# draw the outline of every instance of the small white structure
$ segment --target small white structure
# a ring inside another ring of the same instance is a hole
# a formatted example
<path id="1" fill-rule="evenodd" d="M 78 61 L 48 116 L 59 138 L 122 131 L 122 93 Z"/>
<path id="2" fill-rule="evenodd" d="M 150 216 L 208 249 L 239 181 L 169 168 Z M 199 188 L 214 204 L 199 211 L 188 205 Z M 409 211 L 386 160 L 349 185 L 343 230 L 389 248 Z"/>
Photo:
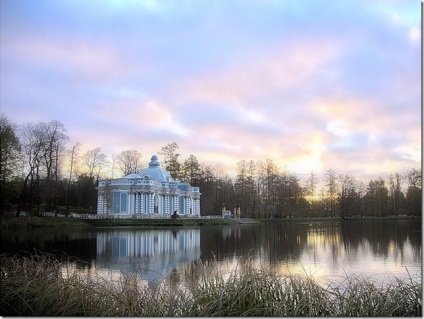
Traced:
<path id="1" fill-rule="evenodd" d="M 169 217 L 176 211 L 181 216 L 196 216 L 200 215 L 200 192 L 199 187 L 193 187 L 188 183 L 174 180 L 168 172 L 160 167 L 160 163 L 157 156 L 153 154 L 149 167 L 142 170 L 137 174 L 130 174 L 122 178 L 103 180 L 99 181 L 98 188 L 97 215 L 103 215 L 108 214 L 114 216 L 123 216 L 127 215 L 137 217 Z"/>

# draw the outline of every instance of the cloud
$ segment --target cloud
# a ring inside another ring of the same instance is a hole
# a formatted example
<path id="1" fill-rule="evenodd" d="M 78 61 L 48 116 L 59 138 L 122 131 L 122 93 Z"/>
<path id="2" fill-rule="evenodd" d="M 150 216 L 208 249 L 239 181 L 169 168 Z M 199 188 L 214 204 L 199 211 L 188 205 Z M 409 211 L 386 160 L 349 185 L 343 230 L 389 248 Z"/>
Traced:
<path id="1" fill-rule="evenodd" d="M 272 94 L 278 90 L 288 91 L 299 88 L 304 82 L 309 80 L 327 64 L 335 58 L 341 49 L 340 44 L 327 39 L 314 40 L 310 39 L 300 39 L 298 42 L 269 48 L 264 52 L 255 51 L 251 54 L 247 52 L 241 55 L 238 61 L 234 61 L 229 65 L 223 65 L 206 70 L 202 73 L 195 75 L 175 85 L 172 92 L 177 96 L 178 100 L 188 104 L 197 103 L 231 103 L 236 102 L 247 103 L 251 101 Z"/>
<path id="2" fill-rule="evenodd" d="M 411 43 L 415 44 L 419 44 L 421 37 L 421 32 L 418 26 L 416 25 L 414 25 L 414 26 L 410 28 L 409 35 L 409 39 Z"/>
<path id="3" fill-rule="evenodd" d="M 147 158 L 169 142 L 177 141 L 183 155 L 195 154 L 201 161 L 219 163 L 234 172 L 237 161 L 273 159 L 281 166 L 297 172 L 321 171 L 330 168 L 360 174 L 420 165 L 420 45 L 419 15 L 415 1 L 374 1 L 370 3 L 353 1 L 252 1 L 246 4 L 235 1 L 181 1 L 175 2 L 147 1 L 79 1 L 52 3 L 48 1 L 29 1 L 24 5 L 15 1 L 6 0 L 2 2 L 1 23 L 1 106 L 14 121 L 59 119 L 64 122 L 72 139 L 114 153 L 130 148 L 140 150 Z"/>
<path id="4" fill-rule="evenodd" d="M 15 60 L 18 65 L 21 64 L 28 68 L 35 68 L 47 72 L 51 72 L 71 76 L 73 81 L 93 81 L 105 83 L 105 80 L 120 78 L 129 72 L 129 65 L 125 63 L 125 59 L 116 51 L 109 47 L 102 47 L 95 43 L 85 43 L 74 38 L 51 38 L 29 35 L 20 35 L 4 42 L 3 51 L 3 55 L 10 60 Z"/>
<path id="5" fill-rule="evenodd" d="M 313 102 L 311 109 L 315 110 L 318 116 L 321 116 L 326 123 L 326 135 L 333 137 L 326 142 L 326 148 L 322 153 L 322 161 L 336 170 L 350 172 L 355 175 L 368 174 L 380 172 L 383 167 L 387 170 L 394 170 L 399 169 L 409 161 L 411 165 L 413 161 L 419 162 L 420 157 L 417 152 L 420 139 L 417 126 L 410 132 L 408 116 L 402 116 L 402 110 L 396 110 L 400 114 L 386 112 L 384 106 L 373 100 L 343 100 L 331 98 Z"/>

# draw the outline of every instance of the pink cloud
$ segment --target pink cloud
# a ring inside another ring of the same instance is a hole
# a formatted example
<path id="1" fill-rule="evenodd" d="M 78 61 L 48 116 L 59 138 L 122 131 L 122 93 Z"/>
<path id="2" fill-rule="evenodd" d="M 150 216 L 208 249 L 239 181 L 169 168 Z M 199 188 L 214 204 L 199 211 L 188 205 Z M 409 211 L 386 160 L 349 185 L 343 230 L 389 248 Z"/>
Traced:
<path id="1" fill-rule="evenodd" d="M 36 34 L 20 34 L 15 36 L 11 35 L 3 43 L 5 52 L 19 61 L 19 63 L 32 66 L 37 66 L 58 72 L 63 72 L 74 75 L 79 81 L 84 80 L 105 81 L 105 80 L 118 78 L 129 72 L 130 66 L 125 62 L 125 58 L 113 47 L 104 45 L 100 42 L 90 42 L 79 37 L 73 38 L 66 37 L 62 38 L 56 37 L 49 37 Z"/>
<path id="2" fill-rule="evenodd" d="M 188 79 L 177 84 L 173 89 L 173 93 L 179 100 L 187 103 L 196 102 L 227 103 L 237 101 L 244 101 L 267 95 L 280 88 L 287 90 L 298 90 L 304 82 L 310 80 L 330 62 L 334 60 L 343 51 L 344 43 L 330 39 L 307 39 L 303 38 L 293 43 L 279 44 L 272 48 L 267 48 L 267 51 L 255 50 L 246 53 L 240 60 L 218 66 L 203 73 L 195 75 Z"/>

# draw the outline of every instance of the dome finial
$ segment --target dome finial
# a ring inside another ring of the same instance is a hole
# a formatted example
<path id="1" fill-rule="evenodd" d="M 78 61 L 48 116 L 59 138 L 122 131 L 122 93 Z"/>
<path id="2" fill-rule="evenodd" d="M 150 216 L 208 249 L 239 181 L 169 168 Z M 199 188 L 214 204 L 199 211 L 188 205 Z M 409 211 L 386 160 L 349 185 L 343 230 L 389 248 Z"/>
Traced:
<path id="1" fill-rule="evenodd" d="M 151 162 L 149 163 L 149 167 L 158 166 L 160 166 L 160 163 L 158 159 L 157 155 L 153 155 L 151 158 Z"/>

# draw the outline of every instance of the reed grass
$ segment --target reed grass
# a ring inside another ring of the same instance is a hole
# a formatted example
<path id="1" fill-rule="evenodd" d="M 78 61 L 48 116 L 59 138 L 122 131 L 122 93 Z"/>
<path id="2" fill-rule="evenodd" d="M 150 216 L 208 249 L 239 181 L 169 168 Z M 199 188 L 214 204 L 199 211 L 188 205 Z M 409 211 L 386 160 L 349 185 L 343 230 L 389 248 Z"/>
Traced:
<path id="1" fill-rule="evenodd" d="M 1 316 L 105 316 L 109 317 L 162 316 L 170 317 L 239 316 L 291 316 L 422 316 L 422 286 L 420 280 L 413 279 L 402 281 L 393 276 L 388 282 L 378 283 L 371 278 L 353 277 L 346 277 L 344 281 L 331 283 L 325 287 L 318 284 L 311 277 L 296 275 L 282 275 L 265 268 L 256 268 L 250 259 L 240 260 L 236 268 L 227 272 L 219 269 L 216 262 L 202 263 L 188 267 L 174 276 L 162 280 L 158 287 L 154 290 L 143 284 L 137 275 L 122 273 L 119 280 L 97 276 L 82 276 L 73 271 L 64 276 L 63 269 L 67 265 L 46 254 L 36 254 L 29 257 L 7 257 L 3 255 L 1 259 Z"/>

